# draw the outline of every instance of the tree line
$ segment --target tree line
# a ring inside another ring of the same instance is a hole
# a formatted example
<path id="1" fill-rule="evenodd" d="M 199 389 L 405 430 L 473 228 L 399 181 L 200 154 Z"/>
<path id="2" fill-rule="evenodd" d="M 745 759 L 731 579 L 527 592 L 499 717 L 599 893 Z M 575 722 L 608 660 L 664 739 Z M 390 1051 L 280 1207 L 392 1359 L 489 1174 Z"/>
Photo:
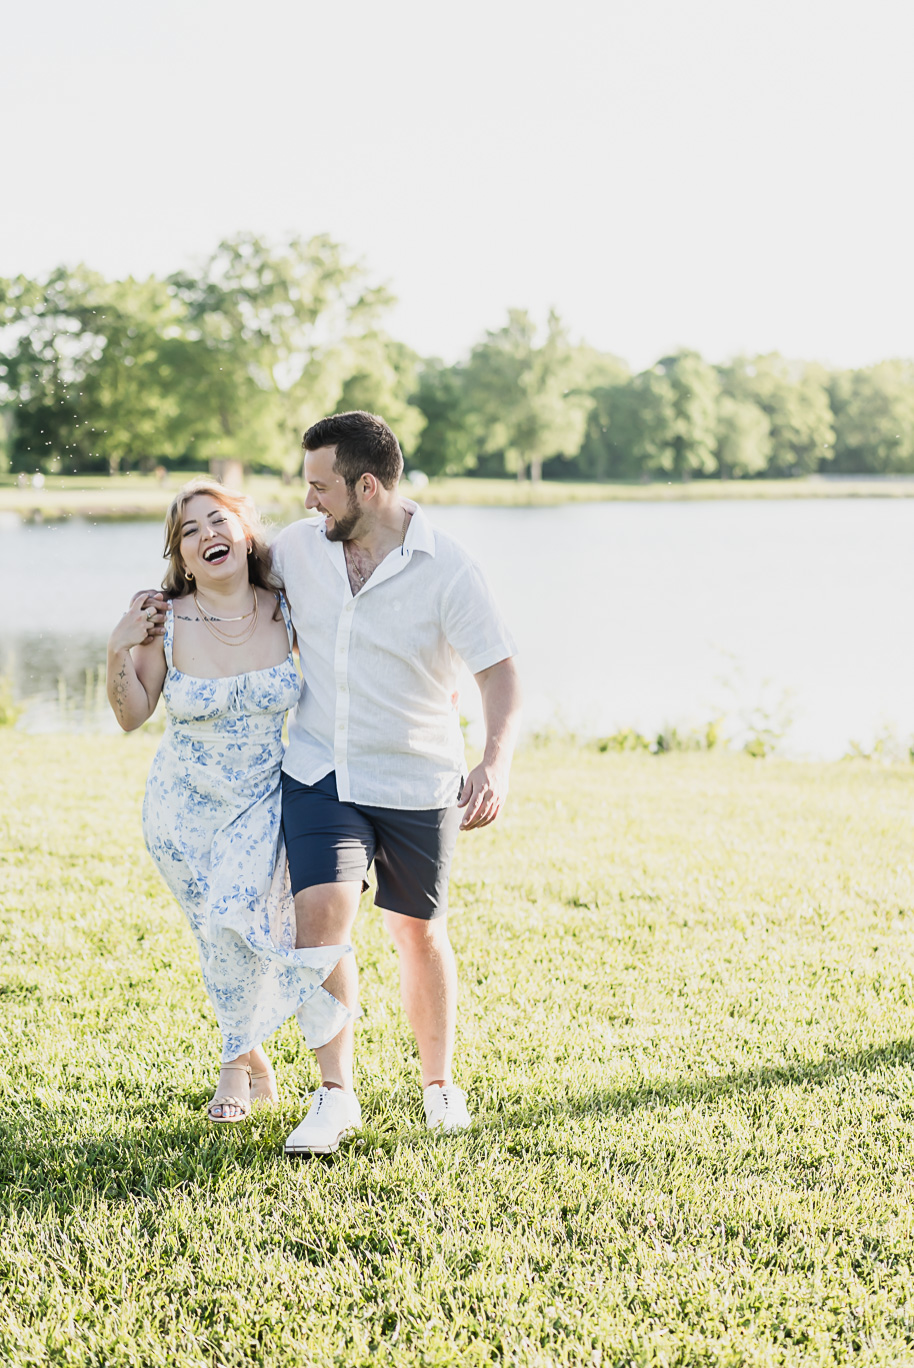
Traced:
<path id="1" fill-rule="evenodd" d="M 453 365 L 419 355 L 383 327 L 394 298 L 328 237 L 294 238 L 277 245 L 245 233 L 222 243 L 199 268 L 158 278 L 111 281 L 84 267 L 58 269 L 43 279 L 0 278 L 0 470 L 75 473 L 173 467 L 195 469 L 235 460 L 249 469 L 299 473 L 301 431 L 322 414 L 360 408 L 382 413 L 398 434 L 409 466 L 432 476 L 458 474 L 591 480 L 780 477 L 820 472 L 914 473 L 914 362 L 892 359 L 864 369 L 835 371 L 769 354 L 713 365 L 692 350 L 681 350 L 636 375 L 617 357 L 571 341 L 557 313 L 540 330 L 524 310 L 510 310 L 503 327 L 486 333 L 463 361 Z"/>

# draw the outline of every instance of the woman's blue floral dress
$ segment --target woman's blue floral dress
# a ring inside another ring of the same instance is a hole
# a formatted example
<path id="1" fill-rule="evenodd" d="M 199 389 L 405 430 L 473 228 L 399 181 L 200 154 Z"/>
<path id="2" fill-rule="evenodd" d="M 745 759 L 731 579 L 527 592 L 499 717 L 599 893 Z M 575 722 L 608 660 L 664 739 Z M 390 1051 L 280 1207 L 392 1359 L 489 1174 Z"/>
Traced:
<path id="1" fill-rule="evenodd" d="M 280 665 L 235 676 L 210 679 L 189 676 L 175 669 L 172 660 L 174 620 L 168 605 L 164 642 L 167 670 L 163 691 L 169 721 L 146 783 L 142 828 L 149 852 L 186 915 L 198 944 L 204 983 L 223 1035 L 223 1062 L 233 1059 L 261 1042 L 292 1014 L 297 1015 L 309 1046 L 316 1048 L 333 1038 L 352 1014 L 320 985 L 350 946 L 295 949 L 294 907 L 281 828 L 280 768 L 283 756 L 282 727 L 285 714 L 298 700 L 300 682 L 291 651 L 292 629 L 286 600 L 279 598 L 290 639 L 290 654 Z"/>

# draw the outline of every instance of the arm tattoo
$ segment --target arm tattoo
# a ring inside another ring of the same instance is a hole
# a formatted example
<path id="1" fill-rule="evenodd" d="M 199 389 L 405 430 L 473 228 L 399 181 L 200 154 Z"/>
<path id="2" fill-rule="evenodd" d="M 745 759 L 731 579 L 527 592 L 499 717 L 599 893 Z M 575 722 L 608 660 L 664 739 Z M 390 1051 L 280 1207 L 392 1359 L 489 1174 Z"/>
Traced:
<path id="1" fill-rule="evenodd" d="M 127 701 L 128 685 L 126 674 L 126 661 L 122 666 L 121 670 L 115 677 L 113 686 L 114 700 L 115 707 L 119 717 L 123 717 L 123 708 Z"/>

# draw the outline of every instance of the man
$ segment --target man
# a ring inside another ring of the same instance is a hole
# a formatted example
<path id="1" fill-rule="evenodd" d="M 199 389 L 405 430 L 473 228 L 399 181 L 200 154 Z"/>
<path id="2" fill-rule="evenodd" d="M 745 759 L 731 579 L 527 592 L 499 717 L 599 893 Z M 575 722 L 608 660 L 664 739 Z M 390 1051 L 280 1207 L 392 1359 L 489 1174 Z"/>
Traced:
<path id="1" fill-rule="evenodd" d="M 404 463 L 397 440 L 383 419 L 356 411 L 322 419 L 304 434 L 307 504 L 324 518 L 302 520 L 281 531 L 273 546 L 274 568 L 285 589 L 298 639 L 304 683 L 292 720 L 283 771 L 283 825 L 295 903 L 299 948 L 348 942 L 369 864 L 374 862 L 378 883 L 376 901 L 398 951 L 402 1000 L 420 1051 L 426 1124 L 449 1131 L 470 1125 L 465 1095 L 452 1080 L 457 990 L 455 960 L 446 929 L 448 874 L 457 834 L 492 824 L 504 803 L 520 708 L 520 689 L 512 657 L 516 651 L 477 566 L 456 542 L 432 528 L 418 507 L 397 490 Z M 334 1152 L 342 1137 L 362 1124 L 353 1082 L 353 1028 L 351 1022 L 333 1041 L 315 1051 L 322 1080 L 306 1116 L 285 1142 L 288 1154 Z M 463 743 L 454 699 L 460 658 L 469 666 L 481 691 L 486 729 L 484 757 L 464 781 Z M 349 955 L 324 986 L 355 1015 L 358 1008 L 357 968 Z"/>

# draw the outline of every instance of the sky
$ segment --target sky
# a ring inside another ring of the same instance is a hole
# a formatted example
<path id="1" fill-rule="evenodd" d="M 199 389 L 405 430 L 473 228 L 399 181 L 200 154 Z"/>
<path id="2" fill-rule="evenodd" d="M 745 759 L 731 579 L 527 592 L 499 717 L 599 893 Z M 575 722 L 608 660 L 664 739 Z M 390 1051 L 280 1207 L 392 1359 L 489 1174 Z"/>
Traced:
<path id="1" fill-rule="evenodd" d="M 574 336 L 642 368 L 679 346 L 693 346 L 712 361 L 769 350 L 838 367 L 914 355 L 911 152 L 914 123 L 914 7 L 906 0 L 532 0 L 336 0 L 319 4 L 306 0 L 158 0 L 155 4 L 47 0 L 6 14 L 0 113 L 4 137 L 0 275 L 37 274 L 80 261 L 110 276 L 168 273 L 201 260 L 225 237 L 246 229 L 272 237 L 328 233 L 397 294 L 387 328 L 421 353 L 454 362 L 515 306 L 542 318 L 554 306 Z"/>

